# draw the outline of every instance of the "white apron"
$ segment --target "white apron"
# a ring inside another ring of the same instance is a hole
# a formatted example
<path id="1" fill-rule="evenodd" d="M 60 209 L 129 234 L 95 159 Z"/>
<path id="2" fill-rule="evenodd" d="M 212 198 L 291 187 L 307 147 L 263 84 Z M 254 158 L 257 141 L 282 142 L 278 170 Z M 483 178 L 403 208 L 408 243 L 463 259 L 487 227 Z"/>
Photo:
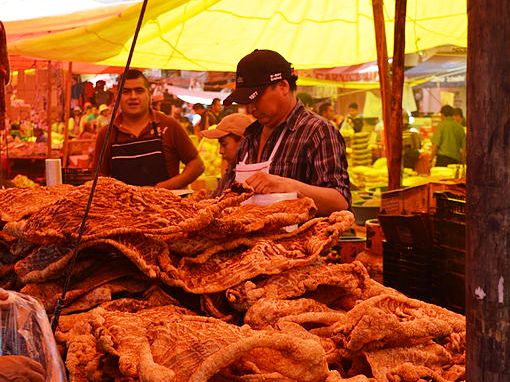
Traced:
<path id="1" fill-rule="evenodd" d="M 246 154 L 242 162 L 238 163 L 235 170 L 236 174 L 235 179 L 238 182 L 244 182 L 251 176 L 259 172 L 261 172 L 269 174 L 269 170 L 273 159 L 282 141 L 285 130 L 282 131 L 268 160 L 262 162 L 251 164 L 245 164 L 248 154 Z M 297 199 L 297 193 L 292 193 L 257 194 L 242 203 L 243 205 L 247 204 L 268 205 L 276 202 L 282 200 Z M 291 232 L 298 228 L 298 224 L 282 228 L 288 232 Z"/>
<path id="2" fill-rule="evenodd" d="M 235 180 L 240 183 L 246 182 L 244 181 L 256 173 L 261 172 L 269 174 L 269 170 L 273 159 L 282 141 L 285 130 L 282 131 L 278 140 L 275 145 L 271 154 L 268 160 L 262 162 L 250 164 L 245 163 L 248 156 L 248 152 L 245 156 L 243 160 L 236 165 L 235 172 Z"/>

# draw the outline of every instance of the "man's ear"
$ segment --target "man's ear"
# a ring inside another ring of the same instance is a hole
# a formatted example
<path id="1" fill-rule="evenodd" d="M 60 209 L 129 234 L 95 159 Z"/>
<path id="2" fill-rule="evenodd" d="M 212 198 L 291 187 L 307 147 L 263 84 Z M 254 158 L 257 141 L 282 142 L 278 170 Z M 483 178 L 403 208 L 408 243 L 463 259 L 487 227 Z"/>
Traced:
<path id="1" fill-rule="evenodd" d="M 281 90 L 284 95 L 287 95 L 290 91 L 290 85 L 287 80 L 281 80 L 277 85 Z"/>

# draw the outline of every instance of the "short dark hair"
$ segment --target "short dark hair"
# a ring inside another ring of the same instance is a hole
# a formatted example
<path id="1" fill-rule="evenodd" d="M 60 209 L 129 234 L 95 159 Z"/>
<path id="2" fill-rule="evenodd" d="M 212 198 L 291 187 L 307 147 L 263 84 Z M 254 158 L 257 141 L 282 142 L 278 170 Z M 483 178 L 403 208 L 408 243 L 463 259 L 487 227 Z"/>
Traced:
<path id="1" fill-rule="evenodd" d="M 333 105 L 329 102 L 323 102 L 319 107 L 319 114 L 321 115 L 325 112 L 326 112 L 329 107 Z"/>
<path id="2" fill-rule="evenodd" d="M 171 113 L 172 108 L 172 104 L 170 102 L 166 101 L 162 101 L 160 105 L 160 111 L 168 115 L 172 114 Z"/>
<path id="3" fill-rule="evenodd" d="M 150 89 L 150 83 L 146 76 L 139 70 L 137 69 L 129 69 L 127 73 L 126 74 L 126 80 L 131 79 L 135 79 L 142 78 L 144 83 L 144 86 L 148 89 Z"/>
<path id="4" fill-rule="evenodd" d="M 453 115 L 457 115 L 461 117 L 463 117 L 463 110 L 460 108 L 454 108 L 453 111 Z"/>
<path id="5" fill-rule="evenodd" d="M 297 89 L 297 82 L 298 76 L 293 74 L 287 80 L 289 84 L 291 92 L 292 91 L 296 91 Z"/>
<path id="6" fill-rule="evenodd" d="M 453 107 L 449 105 L 445 105 L 441 107 L 440 111 L 443 116 L 448 117 L 453 116 L 454 112 L 453 114 L 454 110 Z"/>
<path id="7" fill-rule="evenodd" d="M 222 102 L 220 98 L 214 98 L 212 101 L 211 105 L 212 105 L 218 102 L 221 104 Z"/>
<path id="8" fill-rule="evenodd" d="M 357 110 L 358 108 L 358 104 L 355 102 L 353 102 L 349 104 L 348 107 L 349 108 Z"/>
<path id="9" fill-rule="evenodd" d="M 195 103 L 192 107 L 193 110 L 196 111 L 205 109 L 204 105 L 200 103 Z"/>

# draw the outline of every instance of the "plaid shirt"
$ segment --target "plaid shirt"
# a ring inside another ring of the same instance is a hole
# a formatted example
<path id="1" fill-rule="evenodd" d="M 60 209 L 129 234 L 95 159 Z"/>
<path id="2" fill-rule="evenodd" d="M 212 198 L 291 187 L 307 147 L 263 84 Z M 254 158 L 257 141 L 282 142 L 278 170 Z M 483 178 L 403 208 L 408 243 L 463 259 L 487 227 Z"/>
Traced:
<path id="1" fill-rule="evenodd" d="M 323 118 L 305 108 L 299 100 L 287 120 L 277 127 L 267 141 L 261 155 L 260 161 L 267 161 L 271 154 L 280 135 L 284 134 L 283 140 L 272 161 L 269 172 L 283 177 L 292 178 L 307 184 L 323 187 L 337 189 L 351 206 L 351 196 L 344 140 L 339 131 Z M 237 154 L 237 163 L 243 160 L 247 152 L 248 156 L 246 163 L 256 163 L 262 126 L 257 120 L 245 130 L 244 139 L 240 142 Z M 231 166 L 223 178 L 217 191 L 221 192 L 230 186 L 235 179 L 235 166 Z"/>

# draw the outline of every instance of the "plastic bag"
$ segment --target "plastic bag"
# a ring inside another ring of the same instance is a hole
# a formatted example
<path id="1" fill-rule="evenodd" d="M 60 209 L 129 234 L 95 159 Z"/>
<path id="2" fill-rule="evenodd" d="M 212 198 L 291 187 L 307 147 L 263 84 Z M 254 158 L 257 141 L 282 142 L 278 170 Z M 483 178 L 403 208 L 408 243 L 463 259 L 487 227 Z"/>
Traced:
<path id="1" fill-rule="evenodd" d="M 22 355 L 30 358 L 40 363 L 46 371 L 46 381 L 59 382 L 67 382 L 65 368 L 57 348 L 47 315 L 44 309 L 40 303 L 32 297 L 19 293 L 5 290 L 0 287 L 0 356 L 7 355 Z"/>

